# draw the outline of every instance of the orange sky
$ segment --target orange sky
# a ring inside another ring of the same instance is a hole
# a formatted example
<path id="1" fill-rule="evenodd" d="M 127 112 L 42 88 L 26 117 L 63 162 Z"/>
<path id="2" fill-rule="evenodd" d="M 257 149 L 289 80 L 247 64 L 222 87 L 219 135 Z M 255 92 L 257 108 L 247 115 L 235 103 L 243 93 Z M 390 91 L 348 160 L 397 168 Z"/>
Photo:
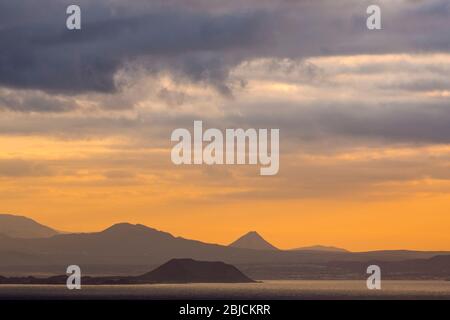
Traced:
<path id="1" fill-rule="evenodd" d="M 131 194 L 131 191 L 112 191 L 110 196 L 91 197 L 82 195 L 78 197 L 68 196 L 55 198 L 50 195 L 44 196 L 29 197 L 20 201 L 2 199 L 2 212 L 10 212 L 23 214 L 58 229 L 68 231 L 97 231 L 117 222 L 127 221 L 133 223 L 140 223 L 184 237 L 209 242 L 228 244 L 247 231 L 256 230 L 272 243 L 280 248 L 290 248 L 318 244 L 339 246 L 356 251 L 389 249 L 448 250 L 450 242 L 449 227 L 450 196 L 404 199 L 387 202 L 313 201 L 262 201 L 231 204 L 210 204 L 204 205 L 188 204 L 154 204 L 150 197 Z"/>
<path id="2" fill-rule="evenodd" d="M 64 231 L 98 231 L 118 222 L 140 223 L 184 237 L 215 243 L 227 244 L 248 231 L 256 230 L 279 248 L 289 248 L 319 244 L 337 246 L 357 251 L 383 249 L 449 250 L 450 246 L 450 195 L 439 191 L 449 187 L 445 181 L 430 180 L 408 181 L 397 185 L 388 183 L 363 191 L 350 189 L 347 194 L 331 190 L 331 194 L 296 199 L 295 195 L 285 198 L 281 195 L 240 197 L 233 194 L 253 190 L 267 182 L 266 177 L 253 176 L 255 168 L 232 168 L 233 179 L 227 167 L 217 168 L 215 172 L 205 174 L 202 168 L 173 167 L 167 157 L 168 151 L 154 150 L 143 150 L 143 160 L 158 163 L 158 174 L 143 165 L 134 167 L 136 158 L 129 167 L 128 160 L 121 164 L 113 163 L 104 154 L 125 159 L 128 153 L 117 155 L 111 149 L 111 143 L 118 143 L 115 139 L 87 141 L 65 141 L 42 138 L 3 138 L 3 164 L 9 156 L 11 164 L 20 155 L 34 160 L 25 176 L 11 174 L 10 178 L 3 176 L 0 181 L 1 199 L 0 211 L 24 215 L 35 219 L 42 223 Z M 362 157 L 368 157 L 368 152 L 359 151 L 351 155 L 334 155 L 320 160 L 327 166 L 333 166 L 329 162 L 353 162 Z M 370 158 L 406 154 L 411 157 L 412 150 L 400 149 L 396 152 L 385 150 L 381 153 L 374 150 L 370 153 Z M 435 155 L 447 149 L 435 147 L 427 150 Z M 275 177 L 268 184 L 277 183 Z M 336 169 L 346 167 L 340 163 Z M 248 174 L 239 176 L 240 170 Z M 233 181 L 227 185 L 228 178 Z"/>

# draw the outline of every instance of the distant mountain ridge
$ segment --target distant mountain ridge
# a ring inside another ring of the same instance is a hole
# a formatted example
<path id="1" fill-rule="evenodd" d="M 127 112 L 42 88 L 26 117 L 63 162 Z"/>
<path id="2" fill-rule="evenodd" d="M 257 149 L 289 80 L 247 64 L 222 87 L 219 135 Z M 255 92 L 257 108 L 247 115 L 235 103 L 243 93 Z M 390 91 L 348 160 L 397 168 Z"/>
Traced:
<path id="1" fill-rule="evenodd" d="M 23 216 L 19 216 L 10 214 L 0 214 L 0 234 L 15 238 L 41 238 L 50 237 L 59 234 L 59 232 L 51 228 L 41 224 L 29 218 Z"/>
<path id="2" fill-rule="evenodd" d="M 17 269 L 18 266 L 45 266 L 68 265 L 76 261 L 80 265 L 101 265 L 110 267 L 117 265 L 157 265 L 174 258 L 191 258 L 196 260 L 221 261 L 232 264 L 251 263 L 269 263 L 276 261 L 287 263 L 298 263 L 304 261 L 327 261 L 334 259 L 345 260 L 342 253 L 318 252 L 298 252 L 278 250 L 269 250 L 251 249 L 207 243 L 176 237 L 168 233 L 144 226 L 125 223 L 119 223 L 99 232 L 89 233 L 60 234 L 47 238 L 25 239 L 5 237 L 0 242 L 0 267 Z"/>
<path id="3" fill-rule="evenodd" d="M 254 279 L 290 279 L 294 277 L 307 278 L 326 278 L 329 272 L 334 273 L 330 276 L 345 277 L 341 273 L 348 269 L 347 263 L 353 262 L 357 269 L 371 261 L 395 262 L 417 259 L 428 259 L 438 255 L 450 255 L 449 251 L 427 251 L 391 250 L 364 252 L 355 252 L 312 250 L 278 250 L 255 232 L 246 235 L 245 239 L 257 239 L 257 245 L 249 248 L 247 244 L 240 241 L 231 246 L 227 246 L 186 239 L 139 224 L 119 223 L 99 232 L 85 233 L 57 234 L 50 237 L 29 239 L 25 238 L 15 238 L 0 234 L 0 274 L 11 275 L 61 274 L 69 264 L 77 264 L 82 267 L 83 275 L 134 275 L 142 274 L 150 267 L 155 267 L 169 260 L 187 258 L 203 261 L 222 261 L 236 266 Z M 410 273 L 414 278 L 431 276 L 423 273 Z M 333 267 L 331 263 L 338 261 L 347 268 Z M 350 266 L 349 270 L 354 273 Z"/>
<path id="4" fill-rule="evenodd" d="M 317 251 L 336 252 L 351 252 L 345 249 L 331 246 L 315 245 L 314 246 L 310 246 L 302 247 L 291 249 L 291 251 Z"/>
<path id="5" fill-rule="evenodd" d="M 248 249 L 259 250 L 280 250 L 274 246 L 267 241 L 260 235 L 255 231 L 251 231 L 241 237 L 229 245 L 229 247 Z"/>

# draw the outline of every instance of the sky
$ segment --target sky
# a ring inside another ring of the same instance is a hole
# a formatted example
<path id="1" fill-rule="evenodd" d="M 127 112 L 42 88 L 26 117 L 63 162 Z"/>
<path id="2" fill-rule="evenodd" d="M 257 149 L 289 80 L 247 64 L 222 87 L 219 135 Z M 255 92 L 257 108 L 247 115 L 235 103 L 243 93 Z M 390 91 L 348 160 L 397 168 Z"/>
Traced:
<path id="1" fill-rule="evenodd" d="M 317 244 L 338 246 L 356 251 L 391 249 L 450 250 L 450 31 L 450 2 L 446 0 L 335 1 L 289 0 L 170 0 L 158 1 L 80 0 L 82 30 L 66 30 L 66 8 L 73 0 L 0 0 L 0 212 L 27 216 L 62 231 L 99 231 L 117 222 L 141 223 L 179 236 L 226 245 L 248 231 L 256 230 L 277 247 L 290 248 Z M 259 166 L 175 166 L 170 159 L 172 131 L 178 128 L 193 129 L 193 120 L 202 120 L 205 128 L 280 128 L 280 170 L 276 176 L 259 176 Z M 373 3 L 381 6 L 383 30 L 368 30 L 366 8 Z"/>

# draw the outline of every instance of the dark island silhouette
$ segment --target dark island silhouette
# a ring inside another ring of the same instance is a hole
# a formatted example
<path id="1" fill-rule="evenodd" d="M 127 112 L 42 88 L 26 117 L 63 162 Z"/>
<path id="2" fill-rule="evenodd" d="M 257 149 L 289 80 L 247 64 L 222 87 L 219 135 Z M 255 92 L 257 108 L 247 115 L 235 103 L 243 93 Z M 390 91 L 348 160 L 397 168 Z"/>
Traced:
<path id="1" fill-rule="evenodd" d="M 198 261 L 191 259 L 172 259 L 166 263 L 147 273 L 137 276 L 92 277 L 88 276 L 82 278 L 82 284 L 87 285 L 111 285 L 144 284 L 170 284 L 193 283 L 253 283 L 254 281 L 245 275 L 234 266 L 221 262 Z M 30 276 L 26 277 L 4 277 L 0 276 L 0 284 L 37 284 L 41 285 L 46 284 L 66 284 L 67 279 L 67 275 L 59 275 L 46 278 L 39 278 Z"/>

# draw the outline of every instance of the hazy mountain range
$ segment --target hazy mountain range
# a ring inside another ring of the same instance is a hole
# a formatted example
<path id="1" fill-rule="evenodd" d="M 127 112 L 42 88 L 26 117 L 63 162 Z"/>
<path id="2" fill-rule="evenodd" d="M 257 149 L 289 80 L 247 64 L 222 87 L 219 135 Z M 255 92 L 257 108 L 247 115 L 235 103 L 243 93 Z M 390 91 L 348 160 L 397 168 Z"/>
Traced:
<path id="1" fill-rule="evenodd" d="M 144 226 L 125 223 L 116 224 L 100 232 L 86 233 L 58 234 L 38 233 L 30 229 L 42 230 L 43 226 L 37 223 L 25 223 L 34 237 L 30 238 L 23 232 L 17 231 L 24 218 L 17 217 L 18 225 L 14 229 L 11 216 L 9 216 L 9 227 L 1 230 L 16 230 L 13 234 L 6 232 L 0 236 L 0 275 L 60 274 L 70 264 L 81 265 L 84 274 L 97 275 L 119 274 L 128 275 L 139 275 L 174 258 L 186 258 L 205 261 L 220 261 L 235 265 L 247 275 L 254 279 L 326 278 L 352 278 L 364 273 L 368 263 L 374 261 L 403 263 L 407 265 L 413 259 L 418 267 L 416 271 L 408 273 L 415 278 L 450 277 L 450 259 L 440 258 L 440 268 L 438 273 L 432 266 L 436 261 L 430 258 L 438 256 L 450 255 L 450 252 L 437 252 L 400 250 L 361 252 L 349 252 L 340 248 L 309 247 L 298 250 L 278 250 L 255 232 L 248 233 L 228 246 L 206 243 L 174 236 L 168 233 Z"/>

